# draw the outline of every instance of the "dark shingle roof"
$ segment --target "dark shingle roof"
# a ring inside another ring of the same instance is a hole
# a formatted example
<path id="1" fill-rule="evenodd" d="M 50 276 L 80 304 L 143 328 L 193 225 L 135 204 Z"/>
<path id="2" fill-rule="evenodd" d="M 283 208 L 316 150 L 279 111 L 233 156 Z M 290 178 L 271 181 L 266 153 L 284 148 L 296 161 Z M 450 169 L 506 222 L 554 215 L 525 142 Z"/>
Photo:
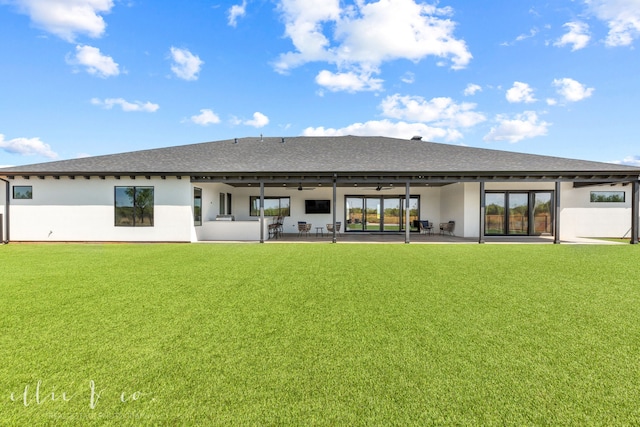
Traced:
<path id="1" fill-rule="evenodd" d="M 640 172 L 639 168 L 605 163 L 468 147 L 420 141 L 378 137 L 341 136 L 337 137 L 297 137 L 283 138 L 245 138 L 203 143 L 44 163 L 0 169 L 0 175 L 23 174 L 135 174 L 166 175 L 175 174 L 194 175 L 212 173 L 318 173 L 337 172 L 370 173 L 385 172 L 476 173 L 513 173 L 604 172 L 632 174 Z"/>

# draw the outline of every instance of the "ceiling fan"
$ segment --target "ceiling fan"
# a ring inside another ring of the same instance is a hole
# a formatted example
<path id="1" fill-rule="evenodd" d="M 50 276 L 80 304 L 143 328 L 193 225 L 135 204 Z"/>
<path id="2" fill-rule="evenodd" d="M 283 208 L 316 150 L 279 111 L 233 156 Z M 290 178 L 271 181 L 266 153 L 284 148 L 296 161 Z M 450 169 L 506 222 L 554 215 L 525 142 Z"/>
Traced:
<path id="1" fill-rule="evenodd" d="M 310 190 L 315 190 L 315 187 L 304 187 L 300 184 L 299 183 L 298 187 L 287 187 L 288 190 L 307 191 Z"/>
<path id="2" fill-rule="evenodd" d="M 379 185 L 375 188 L 376 191 L 391 190 L 395 188 L 392 185 L 388 187 L 385 187 L 381 185 Z"/>

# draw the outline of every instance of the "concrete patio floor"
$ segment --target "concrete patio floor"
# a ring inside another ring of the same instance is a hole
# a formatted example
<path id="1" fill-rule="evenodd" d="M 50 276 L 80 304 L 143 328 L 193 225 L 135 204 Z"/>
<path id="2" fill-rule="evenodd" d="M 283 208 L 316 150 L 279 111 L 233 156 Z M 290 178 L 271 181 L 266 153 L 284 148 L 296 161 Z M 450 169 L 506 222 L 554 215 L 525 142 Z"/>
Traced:
<path id="1" fill-rule="evenodd" d="M 357 232 L 342 232 L 336 236 L 336 243 L 366 243 L 405 244 L 405 233 L 397 233 L 391 232 L 379 233 Z M 436 233 L 428 235 L 411 232 L 410 237 L 410 244 L 478 244 L 478 238 L 466 238 Z M 286 233 L 276 238 L 269 239 L 264 243 L 331 243 L 333 235 L 326 232 L 317 234 L 313 230 L 307 234 Z M 553 236 L 493 236 L 485 238 L 485 244 L 554 244 Z M 569 240 L 561 240 L 561 244 L 589 244 L 612 245 L 627 243 L 627 241 L 616 242 L 599 239 L 581 238 L 576 238 Z"/>

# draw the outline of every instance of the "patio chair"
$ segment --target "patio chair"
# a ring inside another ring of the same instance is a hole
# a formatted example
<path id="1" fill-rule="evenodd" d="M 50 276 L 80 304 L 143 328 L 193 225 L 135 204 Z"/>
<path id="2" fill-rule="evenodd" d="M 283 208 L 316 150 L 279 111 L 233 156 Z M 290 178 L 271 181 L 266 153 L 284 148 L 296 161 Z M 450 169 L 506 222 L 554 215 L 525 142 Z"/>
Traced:
<path id="1" fill-rule="evenodd" d="M 326 223 L 327 232 L 329 233 L 333 233 L 333 225 L 332 223 L 328 223 L 327 225 Z M 336 222 L 336 233 L 339 234 L 340 234 L 341 222 Z"/>
<path id="2" fill-rule="evenodd" d="M 300 236 L 304 233 L 307 237 L 308 236 L 312 226 L 312 224 L 301 221 L 299 221 L 298 224 L 298 232 L 299 232 L 298 236 Z"/>
<path id="3" fill-rule="evenodd" d="M 440 223 L 439 227 L 440 229 L 440 234 L 443 235 L 448 232 L 449 234 L 453 236 L 454 235 L 455 221 L 451 221 L 444 223 Z"/>
<path id="4" fill-rule="evenodd" d="M 427 220 L 421 221 L 423 220 L 419 221 L 418 222 L 418 226 L 420 234 L 427 234 L 432 235 L 433 233 L 433 225 Z"/>
<path id="5" fill-rule="evenodd" d="M 282 236 L 283 232 L 283 225 L 284 217 L 282 216 L 278 216 L 273 218 L 273 222 L 272 223 L 268 225 L 269 237 L 270 238 L 277 238 Z"/>

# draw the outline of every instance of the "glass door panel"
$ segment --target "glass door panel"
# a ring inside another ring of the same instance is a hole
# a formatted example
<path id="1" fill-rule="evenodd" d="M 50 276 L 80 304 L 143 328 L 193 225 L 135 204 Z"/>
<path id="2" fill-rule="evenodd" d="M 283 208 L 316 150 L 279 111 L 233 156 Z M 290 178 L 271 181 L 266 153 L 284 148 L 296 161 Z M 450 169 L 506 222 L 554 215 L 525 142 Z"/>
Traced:
<path id="1" fill-rule="evenodd" d="M 381 198 L 371 198 L 367 197 L 365 200 L 365 211 L 364 226 L 364 230 L 369 231 L 380 231 L 381 229 L 382 218 L 381 215 Z"/>
<path id="2" fill-rule="evenodd" d="M 551 192 L 535 192 L 533 195 L 533 214 L 534 228 L 533 232 L 535 235 L 546 234 L 552 234 L 551 204 L 552 197 Z"/>
<path id="3" fill-rule="evenodd" d="M 529 193 L 509 193 L 509 211 L 508 234 L 513 235 L 529 235 Z"/>
<path id="4" fill-rule="evenodd" d="M 505 221 L 505 193 L 486 193 L 485 198 L 485 235 L 502 235 L 506 234 Z"/>
<path id="5" fill-rule="evenodd" d="M 383 198 L 384 206 L 384 216 L 383 218 L 384 222 L 383 231 L 399 231 L 400 229 L 401 218 L 400 203 L 400 198 Z"/>
<path id="6" fill-rule="evenodd" d="M 348 197 L 346 200 L 347 213 L 346 211 L 347 216 L 346 223 L 347 221 L 346 231 L 362 231 L 364 226 L 364 218 L 363 214 L 364 208 L 364 199 L 355 197 Z"/>

